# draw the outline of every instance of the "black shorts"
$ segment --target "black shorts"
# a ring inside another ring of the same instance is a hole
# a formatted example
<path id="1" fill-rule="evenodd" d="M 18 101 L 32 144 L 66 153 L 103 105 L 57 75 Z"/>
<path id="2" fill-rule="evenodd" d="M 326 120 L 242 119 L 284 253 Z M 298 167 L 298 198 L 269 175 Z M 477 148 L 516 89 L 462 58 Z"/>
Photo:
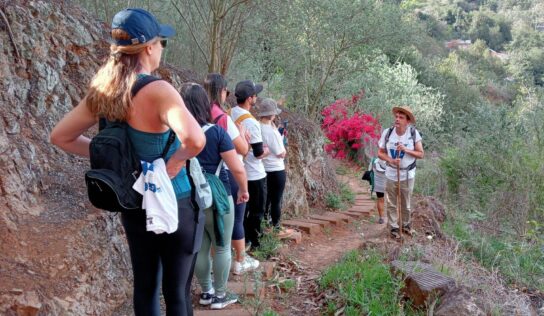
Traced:
<path id="1" fill-rule="evenodd" d="M 384 197 L 384 193 L 382 192 L 375 192 L 377 197 L 379 198 L 383 198 Z"/>

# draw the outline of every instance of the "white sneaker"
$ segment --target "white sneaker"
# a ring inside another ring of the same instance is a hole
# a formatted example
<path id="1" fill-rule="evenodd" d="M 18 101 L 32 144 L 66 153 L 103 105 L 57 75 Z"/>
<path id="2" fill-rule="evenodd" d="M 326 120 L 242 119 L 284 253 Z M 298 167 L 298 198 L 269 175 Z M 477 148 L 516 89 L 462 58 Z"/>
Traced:
<path id="1" fill-rule="evenodd" d="M 260 263 L 259 262 L 259 261 L 253 258 L 246 254 L 245 257 L 244 261 L 240 262 L 239 262 L 235 260 L 233 264 L 233 274 L 239 275 L 244 273 L 258 268 Z"/>

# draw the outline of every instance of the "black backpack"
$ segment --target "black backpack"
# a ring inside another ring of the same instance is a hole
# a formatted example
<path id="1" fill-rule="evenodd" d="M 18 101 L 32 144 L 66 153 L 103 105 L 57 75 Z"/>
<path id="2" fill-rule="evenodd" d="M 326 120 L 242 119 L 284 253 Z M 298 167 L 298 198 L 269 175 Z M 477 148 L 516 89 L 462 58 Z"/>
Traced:
<path id="1" fill-rule="evenodd" d="M 140 161 L 133 149 L 127 130 L 128 124 L 124 122 L 111 122 L 101 118 L 99 125 L 99 133 L 90 141 L 90 155 L 91 169 L 85 173 L 85 179 L 89 200 L 97 208 L 113 212 L 126 212 L 140 209 L 142 205 L 142 195 L 131 188 L 138 178 L 142 170 Z M 149 83 L 161 79 L 151 76 L 145 76 L 138 78 L 131 91 L 133 97 L 142 88 Z M 167 145 L 162 154 L 163 159 L 176 136 L 171 129 Z"/>

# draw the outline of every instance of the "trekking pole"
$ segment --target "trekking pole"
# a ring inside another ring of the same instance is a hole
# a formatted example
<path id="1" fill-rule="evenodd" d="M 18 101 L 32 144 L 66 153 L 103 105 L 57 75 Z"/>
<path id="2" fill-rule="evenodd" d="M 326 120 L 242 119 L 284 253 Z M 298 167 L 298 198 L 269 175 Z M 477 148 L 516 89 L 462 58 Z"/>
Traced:
<path id="1" fill-rule="evenodd" d="M 402 245 L 403 239 L 402 213 L 401 206 L 401 200 L 400 196 L 401 192 L 400 185 L 400 161 L 398 161 L 397 166 L 397 214 L 398 220 L 400 241 Z M 400 157 L 400 151 L 398 151 L 396 156 Z"/>

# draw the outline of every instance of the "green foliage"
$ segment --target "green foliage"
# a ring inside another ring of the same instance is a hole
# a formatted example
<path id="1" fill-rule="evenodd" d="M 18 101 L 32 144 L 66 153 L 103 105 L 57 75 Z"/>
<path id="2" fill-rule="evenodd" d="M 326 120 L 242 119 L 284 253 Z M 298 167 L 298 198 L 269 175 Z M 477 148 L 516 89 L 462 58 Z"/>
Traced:
<path id="1" fill-rule="evenodd" d="M 325 202 L 327 207 L 333 209 L 338 209 L 345 208 L 355 203 L 355 193 L 351 190 L 349 186 L 343 183 L 339 183 L 339 190 L 338 194 L 330 192 L 325 196 Z"/>
<path id="2" fill-rule="evenodd" d="M 347 204 L 350 205 L 354 204 L 355 200 L 355 193 L 351 190 L 349 186 L 345 184 L 341 184 L 340 187 L 340 198 L 342 202 Z"/>
<path id="3" fill-rule="evenodd" d="M 398 303 L 400 298 L 399 293 L 402 282 L 394 277 L 391 273 L 388 265 L 382 262 L 384 258 L 374 250 L 362 255 L 356 251 L 352 251 L 346 255 L 341 262 L 329 268 L 324 272 L 319 281 L 319 285 L 323 290 L 332 289 L 339 294 L 337 299 L 327 299 L 327 313 L 332 316 L 338 307 L 345 306 L 345 315 L 398 315 L 400 312 Z"/>
<path id="4" fill-rule="evenodd" d="M 472 14 L 471 18 L 471 23 L 467 33 L 473 41 L 482 40 L 491 48 L 495 50 L 501 50 L 507 42 L 512 41 L 511 28 L 510 24 L 503 18 L 490 11 L 483 11 L 479 10 Z"/>
<path id="5" fill-rule="evenodd" d="M 402 11 L 394 1 L 361 0 L 355 1 L 343 0 L 335 1 L 301 0 L 299 1 L 273 1 L 264 3 L 259 9 L 266 13 L 260 18 L 253 19 L 255 34 L 267 34 L 267 38 L 259 37 L 257 45 L 248 45 L 235 60 L 237 67 L 246 68 L 247 63 L 253 63 L 255 58 L 264 61 L 257 70 L 274 89 L 282 89 L 276 94 L 286 94 L 289 106 L 313 116 L 319 113 L 322 107 L 345 95 L 342 88 L 346 82 L 356 82 L 356 76 L 365 71 L 364 56 L 373 55 L 375 51 L 396 51 L 403 47 L 409 37 L 407 34 L 415 33 L 408 16 L 402 17 Z"/>
<path id="6" fill-rule="evenodd" d="M 343 207 L 343 205 L 340 198 L 337 194 L 333 193 L 327 193 L 326 197 L 325 198 L 326 207 L 328 208 L 335 209 L 339 209 Z"/>
<path id="7" fill-rule="evenodd" d="M 513 235 L 492 235 L 484 234 L 472 228 L 467 224 L 461 221 L 454 221 L 445 226 L 446 230 L 460 241 L 464 248 L 468 250 L 475 258 L 487 268 L 492 269 L 498 269 L 510 284 L 530 286 L 539 290 L 544 290 L 544 254 L 542 250 L 544 246 L 544 239 L 540 230 L 538 235 L 532 234 L 528 234 L 528 239 L 520 238 Z"/>
<path id="8" fill-rule="evenodd" d="M 252 255 L 260 261 L 264 261 L 271 257 L 276 256 L 281 245 L 281 241 L 277 236 L 277 234 L 272 227 L 265 226 L 264 221 L 262 224 L 264 233 L 262 235 L 259 240 L 260 245 L 257 249 L 252 252 Z"/>
<path id="9" fill-rule="evenodd" d="M 385 55 L 381 55 L 373 60 L 367 62 L 368 65 L 367 70 L 359 75 L 352 89 L 357 88 L 355 86 L 364 87 L 365 97 L 360 100 L 357 106 L 366 113 L 370 113 L 380 118 L 383 128 L 391 126 L 393 118 L 391 114 L 391 108 L 395 105 L 409 105 L 417 119 L 417 125 L 419 130 L 424 134 L 430 136 L 440 132 L 441 128 L 440 123 L 442 118 L 444 103 L 444 96 L 437 90 L 421 84 L 418 82 L 416 70 L 408 64 L 402 63 L 391 64 Z"/>

